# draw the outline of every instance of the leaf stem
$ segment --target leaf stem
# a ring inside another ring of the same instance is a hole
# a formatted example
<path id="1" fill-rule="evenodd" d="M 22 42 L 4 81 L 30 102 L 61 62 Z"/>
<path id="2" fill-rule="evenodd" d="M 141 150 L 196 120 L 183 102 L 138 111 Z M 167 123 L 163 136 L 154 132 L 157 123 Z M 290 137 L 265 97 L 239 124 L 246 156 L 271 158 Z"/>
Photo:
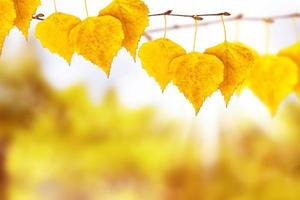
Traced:
<path id="1" fill-rule="evenodd" d="M 224 18 L 223 14 L 222 16 L 221 14 L 221 19 L 224 32 L 224 41 L 227 42 L 227 32 L 225 23 Z"/>
<path id="2" fill-rule="evenodd" d="M 55 12 L 58 12 L 57 7 L 56 0 L 53 0 L 53 4 Z"/>
<path id="3" fill-rule="evenodd" d="M 167 15 L 164 15 L 164 38 L 166 38 L 167 30 Z"/>
<path id="4" fill-rule="evenodd" d="M 235 25 L 235 29 L 236 33 L 235 31 L 235 38 L 236 36 L 235 40 L 238 41 L 240 40 L 240 20 L 236 20 Z"/>
<path id="5" fill-rule="evenodd" d="M 270 42 L 271 34 L 270 23 L 269 21 L 265 21 L 265 30 L 266 34 L 265 39 L 265 53 L 268 54 L 269 52 Z"/>
<path id="6" fill-rule="evenodd" d="M 194 36 L 193 51 L 194 53 L 196 50 L 197 37 L 198 31 L 198 21 L 197 16 L 194 16 L 195 29 Z"/>
<path id="7" fill-rule="evenodd" d="M 300 41 L 300 33 L 298 29 L 296 17 L 293 17 L 292 19 L 293 25 L 295 32 L 297 41 Z"/>
<path id="8" fill-rule="evenodd" d="M 89 17 L 88 7 L 87 4 L 87 0 L 84 0 L 85 7 L 86 17 Z"/>

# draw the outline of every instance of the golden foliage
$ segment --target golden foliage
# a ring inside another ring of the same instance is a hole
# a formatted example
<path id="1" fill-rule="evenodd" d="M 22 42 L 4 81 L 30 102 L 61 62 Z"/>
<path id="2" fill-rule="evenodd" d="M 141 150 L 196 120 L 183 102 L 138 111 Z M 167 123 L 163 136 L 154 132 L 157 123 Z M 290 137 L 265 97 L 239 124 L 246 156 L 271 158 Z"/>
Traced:
<path id="1" fill-rule="evenodd" d="M 1 26 L 0 33 L 0 57 L 2 53 L 3 44 L 7 35 L 14 25 L 14 21 L 16 17 L 16 14 L 13 2 L 10 0 L 1 0 L 0 3 L 0 8 L 2 15 L 1 13 L 0 22 Z M 4 12 L 2 14 L 2 11 L 6 11 Z"/>
<path id="2" fill-rule="evenodd" d="M 263 56 L 256 66 L 256 62 L 258 55 L 254 50 L 239 42 L 225 42 L 207 49 L 204 54 L 194 52 L 187 54 L 182 47 L 168 39 L 163 38 L 145 43 L 140 49 L 139 54 L 143 67 L 159 84 L 163 91 L 172 79 L 180 90 L 193 105 L 197 113 L 206 98 L 219 88 L 227 105 L 235 91 L 239 92 L 255 66 L 259 69 L 254 70 L 250 85 L 254 91 L 270 109 L 274 114 L 280 101 L 292 91 L 294 82 L 300 74 L 300 70 L 294 75 L 296 63 L 300 69 L 300 42 L 279 52 L 280 57 L 272 56 Z M 147 5 L 141 0 L 113 0 L 110 4 L 100 11 L 98 17 L 89 17 L 82 22 L 78 17 L 62 13 L 54 13 L 37 25 L 35 34 L 43 46 L 62 57 L 70 64 L 72 57 L 75 52 L 97 65 L 109 76 L 113 60 L 123 45 L 135 60 L 139 41 L 149 23 L 148 17 L 149 11 Z M 29 26 L 33 15 L 40 4 L 40 0 L 1 0 L 0 5 L 0 10 L 6 10 L 0 20 L 2 27 L 0 31 L 0 56 L 4 41 L 11 28 L 16 25 L 27 39 Z M 284 79 L 283 85 L 279 85 L 280 72 L 285 74 L 285 69 L 292 76 Z M 300 96 L 300 81 L 298 81 L 294 88 Z M 272 68 L 276 65 L 282 65 L 274 70 Z M 266 83 L 264 77 L 268 75 Z M 269 78 L 268 73 L 273 74 Z M 259 88 L 261 83 L 263 87 Z"/>
<path id="3" fill-rule="evenodd" d="M 220 89 L 224 97 L 226 104 L 230 101 L 231 96 L 233 95 L 235 91 L 244 81 L 249 75 L 253 67 L 256 57 L 256 53 L 252 50 L 246 46 L 242 44 L 237 42 L 233 43 L 227 42 L 218 45 L 214 47 L 207 49 L 205 53 L 214 55 L 218 57 L 219 59 L 223 61 L 224 65 L 224 80 L 220 86 Z"/>
<path id="4" fill-rule="evenodd" d="M 0 83 L 1 87 L 0 104 L 0 140 L 4 133 L 4 137 L 12 137 L 10 130 L 28 126 L 34 119 L 36 115 L 40 113 L 43 107 L 47 107 L 48 103 L 52 101 L 52 94 L 53 90 L 42 74 L 37 60 L 27 55 L 29 51 L 22 53 L 22 56 L 18 56 L 15 60 L 19 62 L 12 61 L 4 62 L 0 62 Z"/>
<path id="5" fill-rule="evenodd" d="M 298 77 L 300 77 L 300 42 L 297 43 L 289 47 L 284 49 L 279 52 L 279 55 L 288 57 L 289 58 L 293 60 L 298 66 Z M 295 90 L 296 90 L 297 94 L 300 95 L 300 82 L 298 79 L 298 83 Z"/>
<path id="6" fill-rule="evenodd" d="M 136 52 L 139 41 L 145 30 L 148 25 L 148 15 L 149 11 L 146 4 L 140 0 L 113 0 L 111 4 L 110 4 L 105 8 L 99 12 L 100 16 L 106 15 L 110 15 L 115 17 L 119 19 L 122 23 L 125 36 L 125 38 L 123 42 L 123 46 L 128 50 L 134 59 L 136 58 Z"/>
<path id="7" fill-rule="evenodd" d="M 293 61 L 286 57 L 266 55 L 259 58 L 256 63 L 253 71 L 249 79 L 249 85 L 252 90 L 257 97 L 269 108 L 270 112 L 274 115 L 276 111 L 282 100 L 288 96 L 294 89 L 298 81 L 298 72 L 297 65 Z"/>
<path id="8" fill-rule="evenodd" d="M 74 52 L 74 47 L 69 38 L 70 33 L 73 28 L 81 22 L 79 18 L 68 14 L 60 13 L 54 13 L 42 22 L 39 23 L 36 27 L 35 35 L 39 39 L 41 43 L 44 47 L 49 49 L 51 52 L 56 53 L 61 56 L 69 63 L 71 62 L 71 59 Z"/>
<path id="9" fill-rule="evenodd" d="M 18 200 L 45 200 L 72 199 L 139 200 L 196 200 L 200 199 L 267 200 L 281 199 L 292 200 L 300 200 L 300 164 L 299 133 L 300 103 L 295 101 L 292 105 L 287 104 L 271 124 L 281 128 L 266 131 L 254 122 L 240 115 L 234 118 L 235 127 L 228 126 L 228 119 L 220 118 L 220 123 L 216 124 L 223 135 L 218 140 L 217 158 L 211 155 L 216 160 L 208 165 L 207 159 L 202 152 L 204 143 L 199 143 L 196 137 L 202 131 L 194 128 L 187 132 L 181 121 L 166 119 L 151 108 L 130 109 L 119 102 L 111 89 L 99 103 L 92 102 L 83 86 L 78 86 L 62 91 L 53 89 L 43 79 L 36 62 L 19 59 L 20 67 L 14 66 L 10 63 L 0 62 L 0 71 L 1 89 L 4 89 L 0 96 L 0 134 L 7 133 L 0 138 L 1 150 L 0 157 L 6 159 L 1 161 L 0 169 L 1 175 L 1 199 Z M 7 137 L 11 138 L 8 140 L 2 140 Z"/>
<path id="10" fill-rule="evenodd" d="M 114 17 L 110 16 L 104 16 L 100 17 L 90 17 L 86 19 L 78 25 L 71 31 L 70 38 L 71 42 L 74 44 L 76 52 L 92 62 L 102 68 L 107 75 L 109 75 L 113 59 L 115 57 L 122 46 L 122 42 L 124 38 L 124 35 L 121 22 Z"/>
<path id="11" fill-rule="evenodd" d="M 13 0 L 15 4 L 15 7 L 17 15 L 15 22 L 15 24 L 24 35 L 27 39 L 28 33 L 28 31 L 30 24 L 33 15 L 36 11 L 41 2 L 39 1 L 41 0 Z"/>
<path id="12" fill-rule="evenodd" d="M 153 186 L 164 179 L 164 175 L 176 164 L 199 161 L 198 151 L 194 151 L 195 145 L 182 141 L 178 129 L 179 125 L 163 120 L 157 120 L 157 113 L 151 108 L 129 109 L 121 105 L 113 91 L 109 91 L 103 100 L 98 103 L 92 103 L 84 87 L 76 86 L 64 91 L 56 91 L 52 103 L 44 106 L 30 126 L 15 131 L 7 156 L 6 167 L 11 179 L 8 191 L 11 200 L 51 199 L 75 199 L 83 194 L 92 195 L 92 199 L 113 199 L 123 191 L 113 187 L 110 197 L 106 196 L 106 190 L 114 180 L 121 183 L 129 178 L 132 183 L 140 183 L 139 188 L 144 187 L 147 191 L 159 193 Z M 47 187 L 47 183 L 53 183 L 54 187 L 58 186 L 61 190 L 47 193 L 46 198 L 44 192 L 36 192 L 37 188 Z M 144 198 L 144 193 L 139 195 L 137 199 L 157 199 L 151 195 Z M 153 149 L 154 145 L 158 148 Z"/>
<path id="13" fill-rule="evenodd" d="M 198 112 L 205 99 L 218 89 L 223 80 L 223 75 L 224 65 L 216 56 L 194 52 L 187 54 L 176 58 L 171 62 L 170 67 L 176 69 L 176 72 L 174 76 L 174 82 L 180 90 L 193 105 L 196 112 Z"/>
<path id="14" fill-rule="evenodd" d="M 150 76 L 154 77 L 159 84 L 162 90 L 164 90 L 169 82 L 171 81 L 174 75 L 174 69 L 171 69 L 169 65 L 172 60 L 177 57 L 185 54 L 186 52 L 182 47 L 170 40 L 165 38 L 161 38 L 147 43 L 144 43 L 140 49 L 138 54 L 144 68 Z"/>
<path id="15" fill-rule="evenodd" d="M 294 62 L 300 66 L 300 42 L 299 42 L 287 48 L 283 49 L 279 52 L 279 55 L 284 56 L 291 58 Z"/>

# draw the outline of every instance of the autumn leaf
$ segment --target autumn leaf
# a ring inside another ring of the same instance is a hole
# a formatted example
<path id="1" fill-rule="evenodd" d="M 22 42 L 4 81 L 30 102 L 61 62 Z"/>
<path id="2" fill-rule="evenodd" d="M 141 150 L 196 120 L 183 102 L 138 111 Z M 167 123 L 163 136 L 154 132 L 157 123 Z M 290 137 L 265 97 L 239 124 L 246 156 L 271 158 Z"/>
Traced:
<path id="1" fill-rule="evenodd" d="M 113 0 L 111 4 L 110 4 L 105 8 L 99 12 L 99 16 L 109 15 L 113 16 L 119 19 L 122 23 L 125 36 L 125 38 L 123 42 L 123 46 L 128 50 L 134 59 L 136 58 L 136 52 L 139 41 L 145 30 L 148 25 L 148 15 L 149 11 L 146 5 L 143 1 L 139 0 Z"/>
<path id="2" fill-rule="evenodd" d="M 115 57 L 122 46 L 124 35 L 121 22 L 114 17 L 110 16 L 104 16 L 100 17 L 90 17 L 86 19 L 74 28 L 71 32 L 70 36 L 70 40 L 74 46 L 76 52 L 100 67 L 109 75 L 113 59 Z"/>
<path id="3" fill-rule="evenodd" d="M 174 76 L 173 82 L 185 96 L 192 104 L 196 112 L 198 113 L 205 99 L 218 89 L 223 80 L 223 75 L 224 65 L 216 56 L 194 52 L 175 58 L 169 66 L 177 70 Z"/>
<path id="4" fill-rule="evenodd" d="M 41 2 L 39 1 L 41 0 L 13 0 L 14 2 L 17 15 L 15 22 L 15 24 L 24 35 L 27 39 L 28 33 L 28 31 L 32 17 L 36 11 Z"/>
<path id="5" fill-rule="evenodd" d="M 74 47 L 69 38 L 70 33 L 73 28 L 81 22 L 81 21 L 78 17 L 67 14 L 61 13 L 54 13 L 48 17 L 48 18 L 41 22 L 36 26 L 35 34 L 45 48 L 48 48 L 51 52 L 56 53 L 61 56 L 69 63 L 71 62 L 71 59 L 74 52 Z"/>
<path id="6" fill-rule="evenodd" d="M 10 31 L 13 27 L 14 25 L 14 21 L 16 17 L 16 14 L 13 2 L 10 0 L 1 0 L 0 3 L 0 10 L 2 11 L 6 11 L 1 14 L 0 22 L 1 26 L 0 33 L 0 55 L 1 57 L 2 53 L 3 44 L 7 35 L 8 35 Z"/>
<path id="7" fill-rule="evenodd" d="M 291 46 L 280 51 L 279 54 L 281 56 L 285 56 L 293 60 L 298 66 L 298 77 L 300 77 L 300 42 L 297 43 Z M 295 90 L 297 93 L 299 97 L 300 95 L 300 80 L 299 80 L 296 86 Z"/>
<path id="8" fill-rule="evenodd" d="M 287 97 L 294 89 L 297 83 L 298 79 L 298 72 L 297 65 L 290 59 L 286 57 L 278 56 L 266 55 L 258 59 L 254 67 L 254 69 L 249 79 L 249 87 L 254 93 L 269 109 L 274 116 L 278 107 L 283 99 Z"/>
<path id="9" fill-rule="evenodd" d="M 288 57 L 290 58 L 296 63 L 300 66 L 300 42 L 297 43 L 289 47 L 284 49 L 279 52 L 279 55 Z"/>
<path id="10" fill-rule="evenodd" d="M 147 71 L 150 76 L 154 77 L 159 84 L 162 90 L 164 90 L 168 83 L 172 80 L 173 76 L 174 69 L 170 69 L 169 65 L 172 60 L 177 57 L 185 54 L 186 52 L 182 47 L 170 40 L 165 38 L 161 38 L 154 41 L 148 42 L 143 44 L 139 51 L 139 57 L 145 70 Z"/>
<path id="11" fill-rule="evenodd" d="M 207 49 L 204 53 L 217 56 L 221 60 L 223 61 L 224 65 L 224 80 L 220 86 L 220 89 L 224 97 L 226 104 L 228 104 L 232 95 L 233 95 L 235 91 L 244 81 L 250 74 L 257 56 L 255 52 L 248 47 L 242 44 L 237 42 L 233 43 L 227 42 L 218 45 L 214 47 Z"/>

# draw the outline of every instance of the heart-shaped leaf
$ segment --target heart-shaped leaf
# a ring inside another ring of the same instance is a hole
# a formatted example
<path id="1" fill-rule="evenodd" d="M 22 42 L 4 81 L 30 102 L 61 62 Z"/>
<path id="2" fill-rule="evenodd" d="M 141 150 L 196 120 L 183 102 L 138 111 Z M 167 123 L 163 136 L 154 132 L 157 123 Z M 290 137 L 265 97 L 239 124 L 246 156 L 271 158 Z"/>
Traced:
<path id="1" fill-rule="evenodd" d="M 257 55 L 253 50 L 246 46 L 242 44 L 237 42 L 233 43 L 227 42 L 218 45 L 210 48 L 205 51 L 205 53 L 217 56 L 224 64 L 224 80 L 220 86 L 220 89 L 224 97 L 226 104 L 230 101 L 231 96 L 233 95 L 235 91 L 249 76 L 253 68 Z"/>
<path id="2" fill-rule="evenodd" d="M 113 16 L 119 19 L 122 23 L 125 36 L 124 40 L 123 45 L 130 53 L 135 60 L 136 56 L 136 52 L 139 41 L 145 30 L 148 25 L 148 15 L 149 11 L 146 5 L 143 1 L 139 0 L 113 0 L 111 4 L 110 4 L 105 8 L 99 12 L 99 16 L 109 15 Z"/>
<path id="3" fill-rule="evenodd" d="M 36 11 L 38 7 L 41 3 L 40 0 L 13 0 L 15 5 L 15 8 L 17 15 L 15 22 L 15 24 L 24 35 L 27 39 L 28 33 L 28 31 L 32 17 Z"/>
<path id="4" fill-rule="evenodd" d="M 70 39 L 74 45 L 76 52 L 92 62 L 102 68 L 107 75 L 109 76 L 110 71 L 112 62 L 114 57 L 115 57 L 122 46 L 124 35 L 121 22 L 114 17 L 110 16 L 104 16 L 100 17 L 90 17 L 86 19 L 78 25 L 72 30 L 70 35 Z"/>
<path id="5" fill-rule="evenodd" d="M 299 97 L 300 95 L 300 42 L 297 43 L 291 46 L 280 51 L 279 54 L 280 56 L 284 56 L 289 58 L 293 60 L 298 66 L 298 74 L 299 80 L 295 89 Z"/>
<path id="6" fill-rule="evenodd" d="M 69 38 L 71 30 L 82 21 L 78 17 L 67 14 L 61 13 L 54 13 L 48 17 L 48 18 L 41 22 L 36 26 L 35 34 L 45 48 L 48 48 L 51 52 L 56 53 L 61 56 L 69 63 L 71 62 L 71 59 L 74 52 L 74 47 Z"/>
<path id="7" fill-rule="evenodd" d="M 222 62 L 216 56 L 204 54 L 196 52 L 193 52 L 176 58 L 171 62 L 170 66 L 176 70 L 173 81 L 178 88 L 193 105 L 196 113 L 198 113 L 205 99 L 218 89 L 223 80 L 223 76 L 224 66 Z"/>
<path id="8" fill-rule="evenodd" d="M 182 55 L 186 54 L 185 50 L 180 46 L 169 39 L 162 38 L 157 40 L 149 42 L 143 44 L 139 51 L 139 57 L 145 70 L 147 71 L 150 76 L 154 77 L 156 81 L 160 84 L 161 89 L 164 90 L 167 85 L 173 78 L 174 69 L 171 69 L 169 63 L 175 58 Z"/>
<path id="9" fill-rule="evenodd" d="M 0 3 L 0 10 L 2 11 L 6 11 L 1 14 L 0 22 L 1 26 L 0 31 L 0 57 L 2 53 L 3 44 L 7 35 L 13 27 L 14 25 L 14 21 L 16 17 L 16 14 L 13 2 L 10 0 L 1 0 Z"/>
<path id="10" fill-rule="evenodd" d="M 273 115 L 275 114 L 278 107 L 283 99 L 287 97 L 294 89 L 298 81 L 298 72 L 297 65 L 290 59 L 286 57 L 278 56 L 266 55 L 258 59 L 254 67 L 254 69 L 250 77 L 248 82 L 249 86 L 254 93 L 270 110 Z"/>

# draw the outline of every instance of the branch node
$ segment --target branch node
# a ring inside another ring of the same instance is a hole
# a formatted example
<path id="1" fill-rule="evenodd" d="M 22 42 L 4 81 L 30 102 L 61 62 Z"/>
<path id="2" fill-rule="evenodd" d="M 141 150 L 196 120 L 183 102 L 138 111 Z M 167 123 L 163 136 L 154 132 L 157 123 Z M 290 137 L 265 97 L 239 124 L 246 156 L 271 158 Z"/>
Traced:
<path id="1" fill-rule="evenodd" d="M 169 10 L 163 13 L 165 15 L 170 15 L 173 11 L 174 10 Z"/>
<path id="2" fill-rule="evenodd" d="M 176 24 L 176 25 L 173 26 L 174 29 L 179 29 L 180 27 L 180 26 Z"/>
<path id="3" fill-rule="evenodd" d="M 192 17 L 196 20 L 200 20 L 199 21 L 203 20 L 203 18 L 197 15 L 193 15 Z"/>
<path id="4" fill-rule="evenodd" d="M 244 18 L 244 15 L 242 14 L 238 14 L 235 18 L 235 19 L 240 20 Z"/>
<path id="5" fill-rule="evenodd" d="M 231 16 L 231 13 L 227 12 L 222 13 L 223 16 Z"/>
<path id="6" fill-rule="evenodd" d="M 274 19 L 270 18 L 272 17 L 268 17 L 263 19 L 265 23 L 270 23 L 268 24 L 274 23 Z"/>
<path id="7" fill-rule="evenodd" d="M 32 19 L 40 20 L 44 20 L 44 18 L 42 17 L 46 16 L 42 13 L 39 13 L 34 16 L 32 16 Z"/>
<path id="8" fill-rule="evenodd" d="M 294 13 L 290 15 L 292 16 L 290 17 L 300 17 L 300 13 Z"/>

